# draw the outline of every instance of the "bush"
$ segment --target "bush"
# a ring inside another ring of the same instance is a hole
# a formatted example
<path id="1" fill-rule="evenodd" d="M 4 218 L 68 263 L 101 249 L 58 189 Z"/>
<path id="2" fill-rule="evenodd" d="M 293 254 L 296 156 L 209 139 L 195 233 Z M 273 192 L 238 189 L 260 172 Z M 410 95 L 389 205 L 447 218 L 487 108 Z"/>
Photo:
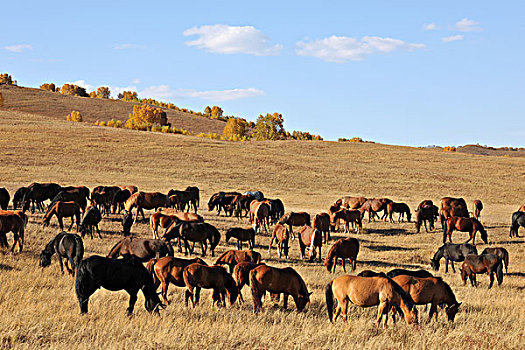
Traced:
<path id="1" fill-rule="evenodd" d="M 444 151 L 451 152 L 456 152 L 457 148 L 456 150 L 456 147 L 452 146 L 447 146 L 443 148 Z"/>
<path id="2" fill-rule="evenodd" d="M 89 97 L 92 98 L 96 98 L 96 92 L 95 91 L 91 91 L 90 93 L 89 91 Z"/>
<path id="3" fill-rule="evenodd" d="M 12 79 L 11 75 L 7 73 L 2 73 L 4 74 L 0 74 L 0 83 L 8 84 L 13 85 L 17 85 L 17 81 Z"/>
<path id="4" fill-rule="evenodd" d="M 229 118 L 225 126 L 223 131 L 223 135 L 227 138 L 234 137 L 232 136 L 237 136 L 238 138 L 242 138 L 246 133 L 247 128 L 247 124 L 246 120 L 239 118 Z"/>
<path id="5" fill-rule="evenodd" d="M 257 118 L 253 134 L 256 140 L 275 140 L 279 139 L 282 134 L 284 134 L 283 122 L 284 122 L 282 115 L 278 113 L 271 114 L 271 116 L 268 112 L 265 116 L 261 115 Z"/>
<path id="6" fill-rule="evenodd" d="M 68 95 L 84 97 L 89 97 L 88 93 L 86 92 L 85 88 L 72 84 L 64 84 L 61 89 L 61 94 Z"/>
<path id="7" fill-rule="evenodd" d="M 76 111 L 72 111 L 68 116 L 67 114 L 66 120 L 71 121 L 78 122 L 82 122 L 82 117 L 80 113 L 81 112 Z"/>
<path id="8" fill-rule="evenodd" d="M 45 83 L 41 85 L 40 88 L 41 89 L 52 92 L 58 92 L 59 90 L 59 88 L 54 85 L 56 84 L 52 83 Z"/>
<path id="9" fill-rule="evenodd" d="M 109 87 L 105 87 L 103 86 L 97 89 L 96 96 L 98 98 L 103 98 L 107 99 L 109 98 L 111 93 Z"/>
<path id="10" fill-rule="evenodd" d="M 137 92 L 128 91 L 124 91 L 124 92 L 118 94 L 118 99 L 126 101 L 138 101 L 138 96 Z"/>
<path id="11" fill-rule="evenodd" d="M 124 127 L 128 128 L 142 130 L 148 130 L 152 128 L 153 124 L 157 124 L 160 126 L 168 125 L 166 112 L 159 108 L 153 107 L 146 105 L 135 105 L 133 107 L 133 111 L 130 115 Z"/>

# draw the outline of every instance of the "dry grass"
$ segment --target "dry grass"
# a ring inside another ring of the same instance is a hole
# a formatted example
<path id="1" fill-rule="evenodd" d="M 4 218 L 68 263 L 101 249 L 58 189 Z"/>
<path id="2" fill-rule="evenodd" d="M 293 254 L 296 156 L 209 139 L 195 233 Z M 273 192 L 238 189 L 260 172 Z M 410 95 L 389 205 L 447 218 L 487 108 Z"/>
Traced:
<path id="1" fill-rule="evenodd" d="M 0 348 L 134 348 L 138 349 L 205 348 L 339 348 L 357 346 L 364 348 L 426 348 L 521 348 L 525 346 L 524 332 L 525 240 L 507 238 L 510 215 L 523 201 L 524 160 L 520 158 L 488 157 L 384 145 L 324 142 L 266 142 L 232 143 L 185 136 L 156 134 L 96 127 L 16 112 L 0 111 L 0 179 L 10 192 L 33 181 L 54 181 L 64 184 L 83 184 L 92 187 L 101 184 L 134 184 L 144 191 L 161 191 L 193 185 L 201 187 L 203 202 L 199 213 L 222 231 L 238 222 L 208 212 L 204 204 L 214 191 L 260 189 L 269 197 L 281 197 L 287 209 L 306 210 L 313 214 L 325 209 L 341 194 L 386 196 L 414 207 L 424 198 L 438 200 L 445 195 L 462 196 L 470 202 L 477 197 L 484 202 L 483 221 L 487 224 L 490 241 L 510 251 L 510 269 L 501 286 L 487 291 L 488 276 L 479 276 L 480 288 L 463 286 L 458 274 L 438 272 L 452 287 L 462 305 L 455 323 L 447 325 L 442 312 L 437 322 L 426 323 L 426 314 L 420 308 L 420 326 L 391 325 L 385 330 L 375 331 L 376 308 L 365 309 L 349 307 L 350 329 L 345 329 L 341 321 L 334 325 L 329 324 L 324 301 L 324 285 L 343 271 L 331 275 L 321 266 L 300 261 L 297 242 L 292 242 L 290 262 L 278 262 L 274 249 L 269 260 L 267 254 L 268 236 L 257 236 L 258 249 L 270 265 L 296 267 L 314 294 L 306 313 L 296 313 L 293 303 L 290 311 L 275 309 L 267 302 L 262 313 L 253 315 L 248 288 L 244 290 L 245 304 L 224 309 L 212 308 L 209 291 L 204 291 L 201 306 L 189 310 L 183 306 L 181 289 L 171 286 L 169 296 L 172 302 L 159 318 L 144 311 L 141 294 L 133 318 L 126 317 L 127 295 L 100 290 L 91 298 L 89 315 L 80 317 L 72 277 L 60 274 L 56 260 L 45 270 L 38 267 L 38 254 L 56 232 L 57 226 L 41 230 L 41 215 L 31 215 L 25 250 L 20 254 L 0 254 Z M 385 271 L 395 267 L 428 268 L 428 260 L 441 242 L 441 232 L 415 234 L 413 224 L 365 223 L 365 232 L 356 236 L 362 242 L 357 272 L 366 269 Z M 119 236 L 120 224 L 111 217 L 102 221 L 103 239 L 85 240 L 86 255 L 107 253 Z M 138 224 L 132 229 L 141 237 L 151 236 L 146 224 Z M 221 242 L 218 253 L 235 247 Z M 455 242 L 465 239 L 464 234 L 454 233 Z"/>

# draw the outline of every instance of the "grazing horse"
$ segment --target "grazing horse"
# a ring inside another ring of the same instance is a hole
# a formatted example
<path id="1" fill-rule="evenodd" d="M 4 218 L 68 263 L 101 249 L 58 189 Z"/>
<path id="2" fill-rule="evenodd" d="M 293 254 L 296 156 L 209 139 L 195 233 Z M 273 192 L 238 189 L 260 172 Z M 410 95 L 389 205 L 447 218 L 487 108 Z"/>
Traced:
<path id="1" fill-rule="evenodd" d="M 194 243 L 199 242 L 201 246 L 202 256 L 205 256 L 208 246 L 207 241 L 210 241 L 210 249 L 214 257 L 214 251 L 220 240 L 220 232 L 213 226 L 211 224 L 198 222 L 184 222 L 173 222 L 162 238 L 167 241 L 178 238 L 179 253 L 182 251 L 181 244 L 181 240 L 183 240 L 185 245 L 185 255 L 193 253 L 193 248 L 190 249 L 188 241 L 190 241 Z"/>
<path id="2" fill-rule="evenodd" d="M 237 195 L 242 195 L 238 192 L 219 192 L 214 194 L 210 198 L 208 202 L 208 211 L 212 211 L 216 206 L 218 211 L 216 215 L 220 215 L 221 208 L 224 210 L 226 216 L 228 216 L 228 213 L 226 209 L 227 206 L 230 207 L 233 200 Z M 230 211 L 230 217 L 233 212 L 233 207 Z"/>
<path id="3" fill-rule="evenodd" d="M 174 256 L 173 248 L 170 243 L 162 240 L 135 238 L 125 237 L 115 244 L 111 249 L 107 256 L 109 258 L 115 259 L 120 256 L 133 255 L 140 259 L 141 261 L 146 262 L 153 258 L 159 258 L 165 256 Z"/>
<path id="4" fill-rule="evenodd" d="M 501 258 L 505 266 L 505 270 L 508 274 L 509 253 L 505 248 L 499 247 L 495 247 L 493 248 L 485 248 L 482 252 L 481 254 L 493 254 Z"/>
<path id="5" fill-rule="evenodd" d="M 237 264 L 234 268 L 232 274 L 238 288 L 238 292 L 239 304 L 244 302 L 242 295 L 242 289 L 245 285 L 249 285 L 249 275 L 250 271 L 257 267 L 261 265 L 266 265 L 263 263 L 255 263 L 243 261 Z"/>
<path id="6" fill-rule="evenodd" d="M 420 230 L 421 224 L 424 224 L 425 229 L 428 234 L 427 221 L 429 224 L 430 231 L 434 229 L 434 206 L 424 205 L 420 207 L 419 206 L 415 213 L 415 219 L 416 233 L 420 233 Z"/>
<path id="7" fill-rule="evenodd" d="M 0 187 L 0 209 L 2 210 L 6 210 L 8 209 L 8 205 L 10 200 L 10 196 L 8 191 L 6 188 Z"/>
<path id="8" fill-rule="evenodd" d="M 80 231 L 83 239 L 85 234 L 89 233 L 92 240 L 93 238 L 93 232 L 95 228 L 100 238 L 102 238 L 98 224 L 99 224 L 102 218 L 101 212 L 99 210 L 96 206 L 89 206 L 86 210 L 82 218 L 80 226 Z"/>
<path id="9" fill-rule="evenodd" d="M 369 216 L 369 222 L 374 219 L 374 215 L 375 217 L 379 211 L 384 211 L 383 217 L 381 218 L 386 219 L 388 212 L 388 204 L 392 202 L 392 200 L 385 198 L 373 198 L 371 199 L 367 199 L 359 209 L 362 213 L 362 217 L 364 217 L 364 212 L 368 212 Z"/>
<path id="10" fill-rule="evenodd" d="M 127 211 L 123 211 L 125 212 L 122 215 L 122 225 L 123 229 L 122 230 L 122 234 L 123 236 L 127 236 L 131 235 L 131 228 L 134 222 L 132 213 Z"/>
<path id="11" fill-rule="evenodd" d="M 441 199 L 440 219 L 442 227 L 445 228 L 446 226 L 446 220 L 450 217 L 463 217 L 468 218 L 469 216 L 468 208 L 464 199 L 460 198 L 445 197 Z"/>
<path id="12" fill-rule="evenodd" d="M 358 240 L 354 238 L 349 237 L 345 239 L 340 239 L 336 241 L 330 249 L 324 261 L 324 265 L 325 265 L 328 271 L 334 273 L 338 258 L 341 258 L 342 262 L 342 268 L 346 273 L 345 263 L 345 259 L 349 259 L 352 272 L 355 271 L 357 259 L 357 256 L 359 252 L 359 244 Z"/>
<path id="13" fill-rule="evenodd" d="M 342 206 L 343 208 L 350 209 L 357 209 L 361 207 L 367 200 L 368 199 L 364 197 L 344 196 L 336 201 L 334 204 L 338 206 Z"/>
<path id="14" fill-rule="evenodd" d="M 393 217 L 393 213 L 397 212 L 399 214 L 398 218 L 398 222 L 401 222 L 401 219 L 406 215 L 408 223 L 409 222 L 411 222 L 411 214 L 409 206 L 405 203 L 390 202 L 387 206 L 387 210 L 390 222 L 392 223 L 394 222 Z"/>
<path id="15" fill-rule="evenodd" d="M 84 213 L 87 205 L 87 199 L 84 191 L 77 188 L 72 189 L 66 190 L 62 189 L 56 196 L 54 196 L 49 205 L 48 208 L 53 206 L 56 202 L 60 201 L 65 202 L 70 202 L 72 201 L 77 203 L 80 207 Z"/>
<path id="16" fill-rule="evenodd" d="M 290 235 L 287 227 L 278 223 L 275 225 L 270 242 L 268 250 L 268 255 L 271 256 L 271 249 L 274 239 L 278 240 L 277 241 L 277 248 L 278 258 L 280 259 L 283 253 L 286 259 L 288 259 L 289 246 L 288 246 Z"/>
<path id="17" fill-rule="evenodd" d="M 138 291 L 141 290 L 145 298 L 145 307 L 148 312 L 158 311 L 158 307 L 163 307 L 157 294 L 151 276 L 138 258 L 131 256 L 124 259 L 116 260 L 94 255 L 81 261 L 78 266 L 75 287 L 77 297 L 79 302 L 81 314 L 87 313 L 89 298 L 97 289 L 102 287 L 112 291 L 124 290 L 130 295 L 129 306 L 127 309 L 127 314 L 132 314 L 137 298 Z"/>
<path id="18" fill-rule="evenodd" d="M 472 214 L 475 219 L 480 220 L 481 216 L 481 212 L 483 208 L 483 204 L 482 204 L 481 200 L 475 200 L 473 201 Z"/>
<path id="19" fill-rule="evenodd" d="M 299 231 L 299 245 L 301 253 L 301 258 L 304 259 L 305 257 L 305 251 L 308 246 L 309 250 L 309 261 L 311 262 L 315 259 L 316 253 L 316 248 L 320 248 L 319 249 L 318 261 L 321 262 L 321 251 L 323 239 L 322 238 L 322 233 L 317 229 L 307 225 L 304 225 Z"/>
<path id="20" fill-rule="evenodd" d="M 475 235 L 478 230 L 484 243 L 488 244 L 487 232 L 483 226 L 478 220 L 474 218 L 454 217 L 450 217 L 447 219 L 447 223 L 443 230 L 443 244 L 446 240 L 447 235 L 450 243 L 451 241 L 451 236 L 453 231 L 456 230 L 463 232 L 469 232 L 470 236 L 466 243 L 472 240 L 472 244 L 475 245 Z"/>
<path id="21" fill-rule="evenodd" d="M 186 266 L 194 263 L 198 263 L 202 265 L 206 265 L 205 261 L 199 258 L 188 259 L 184 259 L 171 256 L 167 256 L 159 259 L 154 258 L 148 261 L 146 268 L 153 278 L 156 291 L 160 283 L 162 285 L 161 292 L 161 296 L 166 304 L 170 303 L 167 298 L 168 287 L 170 283 L 178 287 L 186 287 L 183 277 L 183 271 Z"/>
<path id="22" fill-rule="evenodd" d="M 193 263 L 184 268 L 183 273 L 183 278 L 187 289 L 185 295 L 185 303 L 188 307 L 188 299 L 191 299 L 194 308 L 199 301 L 201 288 L 209 289 L 213 289 L 213 296 L 214 302 L 220 303 L 224 306 L 226 306 L 225 298 L 227 295 L 230 305 L 233 305 L 238 295 L 238 289 L 234 279 L 226 270 L 224 267 L 216 265 L 212 266 L 203 265 L 198 263 Z"/>
<path id="23" fill-rule="evenodd" d="M 77 203 L 72 201 L 67 202 L 57 201 L 53 206 L 48 208 L 43 218 L 43 227 L 49 226 L 50 220 L 53 216 L 56 216 L 59 224 L 60 230 L 63 231 L 63 217 L 71 217 L 71 224 L 67 231 L 71 230 L 76 218 L 77 229 L 77 233 L 79 231 L 79 227 L 81 219 L 80 207 Z"/>
<path id="24" fill-rule="evenodd" d="M 392 278 L 396 277 L 397 276 L 403 275 L 421 278 L 433 277 L 432 273 L 429 272 L 425 270 L 415 270 L 397 269 L 393 269 L 386 273 L 387 277 Z"/>
<path id="25" fill-rule="evenodd" d="M 13 210 L 17 210 L 17 209 L 22 207 L 24 203 L 23 204 L 23 199 L 27 191 L 28 187 L 19 187 L 15 192 L 13 196 L 12 203 L 13 201 Z M 43 209 L 41 203 L 39 202 L 38 201 L 37 206 L 39 209 Z"/>
<path id="26" fill-rule="evenodd" d="M 112 213 L 114 214 L 123 210 L 125 202 L 128 200 L 132 193 L 129 189 L 125 188 L 126 189 L 120 189 L 113 195 L 112 202 Z"/>
<path id="27" fill-rule="evenodd" d="M 192 213 L 186 213 L 178 211 L 164 211 L 160 209 L 155 213 L 150 216 L 150 226 L 153 234 L 153 238 L 159 238 L 158 231 L 159 226 L 163 228 L 167 231 L 170 225 L 174 222 L 184 221 L 189 222 L 204 222 L 204 219 L 200 215 Z"/>
<path id="28" fill-rule="evenodd" d="M 483 254 L 479 255 L 470 255 L 466 257 L 460 270 L 462 280 L 465 286 L 468 277 L 472 286 L 477 287 L 476 274 L 481 273 L 487 273 L 490 277 L 490 283 L 488 289 L 492 287 L 494 280 L 494 274 L 496 274 L 498 285 L 500 285 L 503 281 L 503 266 L 502 259 L 496 255 L 492 254 Z"/>
<path id="29" fill-rule="evenodd" d="M 149 193 L 143 192 L 138 192 L 131 195 L 125 203 L 125 210 L 130 212 L 136 207 L 136 220 L 138 219 L 139 211 L 142 215 L 143 220 L 145 220 L 144 212 L 143 209 L 151 209 L 156 210 L 161 207 L 169 207 L 169 197 L 166 195 L 159 192 L 153 192 Z"/>
<path id="30" fill-rule="evenodd" d="M 232 273 L 235 266 L 236 265 L 242 262 L 260 263 L 261 259 L 261 254 L 252 250 L 229 250 L 224 253 L 216 260 L 215 265 L 228 265 L 230 273 Z"/>
<path id="31" fill-rule="evenodd" d="M 233 199 L 230 205 L 234 208 L 235 216 L 240 220 L 243 215 L 243 210 L 244 212 L 244 217 L 246 217 L 250 211 L 250 203 L 256 199 L 253 196 L 249 195 L 236 195 Z"/>
<path id="32" fill-rule="evenodd" d="M 188 213 L 192 208 L 194 209 L 194 213 L 197 213 L 197 201 L 195 197 L 195 193 L 191 191 L 183 191 L 171 189 L 168 193 L 168 197 L 175 196 L 173 195 L 177 196 L 178 210 L 183 211 L 187 208 Z"/>
<path id="33" fill-rule="evenodd" d="M 255 230 L 252 228 L 245 229 L 243 228 L 236 227 L 234 228 L 229 228 L 226 232 L 226 243 L 228 243 L 229 239 L 233 237 L 237 239 L 237 249 L 242 251 L 242 246 L 244 241 L 248 241 L 249 249 L 254 249 L 255 245 Z"/>
<path id="34" fill-rule="evenodd" d="M 293 231 L 293 226 L 302 226 L 306 225 L 310 226 L 311 224 L 310 215 L 305 212 L 290 212 L 285 214 L 279 219 L 278 224 L 284 225 L 288 225 L 292 239 L 295 239 Z"/>
<path id="35" fill-rule="evenodd" d="M 250 221 L 252 224 L 255 232 L 260 232 L 261 225 L 267 233 L 269 232 L 270 218 L 270 208 L 267 203 L 254 200 L 250 204 Z"/>
<path id="36" fill-rule="evenodd" d="M 465 257 L 471 254 L 478 254 L 477 250 L 475 246 L 467 243 L 459 244 L 450 243 L 446 243 L 438 249 L 431 260 L 431 266 L 433 270 L 438 271 L 440 267 L 440 262 L 441 258 L 445 258 L 445 272 L 448 273 L 448 265 L 450 261 L 453 272 L 455 272 L 454 262 L 460 262 L 464 261 Z"/>
<path id="37" fill-rule="evenodd" d="M 59 263 L 61 272 L 64 273 L 62 258 L 66 259 L 65 265 L 67 270 L 71 275 L 75 275 L 76 269 L 83 257 L 84 253 L 84 249 L 83 242 L 80 236 L 76 234 L 71 234 L 64 232 L 60 232 L 45 246 L 40 255 L 40 261 L 39 265 L 42 267 L 46 267 L 50 265 L 52 255 L 56 253 Z"/>
<path id="38" fill-rule="evenodd" d="M 19 252 L 21 252 L 23 248 L 25 228 L 27 224 L 27 215 L 20 211 L 0 211 L 0 246 L 4 247 L 7 249 L 9 249 L 7 238 L 7 233 L 13 232 L 14 242 L 11 248 L 11 252 L 13 252 L 18 242 Z"/>
<path id="39" fill-rule="evenodd" d="M 357 234 L 362 230 L 362 215 L 360 210 L 356 209 L 349 209 L 341 208 L 339 211 L 333 212 L 330 216 L 332 226 L 335 226 L 337 220 L 342 219 L 345 223 L 345 233 L 350 232 L 350 222 L 357 224 Z"/>
<path id="40" fill-rule="evenodd" d="M 25 211 L 29 210 L 30 204 L 32 204 L 31 211 L 33 214 L 35 210 L 35 204 L 40 203 L 46 200 L 50 200 L 56 196 L 61 190 L 61 186 L 55 183 L 32 183 L 27 189 L 22 200 L 23 204 L 22 210 Z"/>
<path id="41" fill-rule="evenodd" d="M 383 272 L 377 272 L 370 270 L 364 270 L 357 274 L 358 277 L 372 277 L 381 276 L 386 278 L 387 277 L 385 273 Z"/>
<path id="42" fill-rule="evenodd" d="M 436 320 L 438 315 L 438 305 L 446 304 L 447 306 L 445 310 L 447 321 L 453 322 L 460 306 L 450 286 L 439 277 L 417 277 L 406 275 L 399 275 L 392 278 L 405 292 L 409 294 L 414 301 L 416 305 L 425 305 L 430 303 L 429 322 L 434 315 Z M 395 315 L 395 309 L 393 309 L 394 313 Z"/>
<path id="43" fill-rule="evenodd" d="M 330 240 L 330 235 L 329 233 L 331 225 L 330 215 L 327 213 L 321 212 L 323 213 L 316 214 L 313 220 L 312 226 L 320 231 L 324 236 L 324 243 L 328 243 L 328 240 Z"/>
<path id="44" fill-rule="evenodd" d="M 521 227 L 525 227 L 525 212 L 521 211 L 517 211 L 512 214 L 512 218 L 509 236 L 509 238 L 512 238 L 513 236 L 520 237 L 518 234 L 519 229 L 520 225 Z"/>
<path id="45" fill-rule="evenodd" d="M 189 186 L 184 190 L 191 193 L 192 195 L 191 203 L 195 203 L 196 208 L 198 208 L 200 204 L 200 191 L 198 187 L 196 186 Z"/>
<path id="46" fill-rule="evenodd" d="M 276 224 L 280 218 L 284 215 L 285 211 L 285 210 L 283 202 L 279 199 L 265 199 L 264 202 L 268 204 L 270 207 L 270 214 L 271 224 Z"/>
<path id="47" fill-rule="evenodd" d="M 392 307 L 400 308 L 407 324 L 416 323 L 418 314 L 413 299 L 399 285 L 387 277 L 380 276 L 370 277 L 366 277 L 343 275 L 329 282 L 325 289 L 326 304 L 330 321 L 335 322 L 340 312 L 346 326 L 348 325 L 347 318 L 348 301 L 360 307 L 369 307 L 378 305 L 378 312 L 376 322 L 377 329 L 383 318 L 383 328 L 386 327 L 389 312 Z M 334 295 L 338 302 L 337 308 L 335 310 L 335 317 L 333 317 L 334 309 Z"/>
<path id="48" fill-rule="evenodd" d="M 284 294 L 283 301 L 284 309 L 287 309 L 288 295 L 292 296 L 299 312 L 303 310 L 310 301 L 310 297 L 311 293 L 308 292 L 305 282 L 297 272 L 292 267 L 280 268 L 272 267 L 265 265 L 261 265 L 251 270 L 249 274 L 249 278 L 253 302 L 253 306 L 254 312 L 259 311 L 262 307 L 261 299 L 267 290 L 270 294 Z"/>

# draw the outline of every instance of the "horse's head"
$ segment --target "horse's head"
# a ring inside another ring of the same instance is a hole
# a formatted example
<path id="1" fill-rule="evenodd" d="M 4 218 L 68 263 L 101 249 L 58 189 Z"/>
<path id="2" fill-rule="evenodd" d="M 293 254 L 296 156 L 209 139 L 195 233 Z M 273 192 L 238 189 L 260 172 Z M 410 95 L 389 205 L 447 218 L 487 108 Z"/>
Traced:
<path id="1" fill-rule="evenodd" d="M 466 285 L 468 273 L 466 268 L 461 267 L 460 270 L 459 268 L 461 274 L 461 278 L 464 284 L 465 285 Z"/>
<path id="2" fill-rule="evenodd" d="M 407 323 L 408 324 L 413 324 L 413 323 L 417 324 L 418 322 L 418 311 L 416 307 L 416 305 L 413 305 L 411 309 L 406 313 L 404 314 L 405 318 L 405 320 Z"/>
<path id="3" fill-rule="evenodd" d="M 40 255 L 40 259 L 39 266 L 44 267 L 46 267 L 50 265 L 51 263 L 51 255 L 45 251 L 42 251 Z"/>
<path id="4" fill-rule="evenodd" d="M 28 210 L 29 210 L 30 204 L 30 200 L 26 200 L 23 204 L 22 211 L 24 211 L 24 212 Z"/>
<path id="5" fill-rule="evenodd" d="M 227 298 L 231 306 L 234 304 L 239 294 L 239 290 L 237 285 L 234 279 L 229 275 L 228 274 L 228 279 L 225 284 Z"/>
<path id="6" fill-rule="evenodd" d="M 462 303 L 456 303 L 452 305 L 447 307 L 445 311 L 446 311 L 447 321 L 453 322 L 458 311 L 459 307 Z"/>
<path id="7" fill-rule="evenodd" d="M 432 268 L 434 271 L 438 271 L 440 266 L 440 261 L 435 259 L 430 259 L 430 263 Z"/>
<path id="8" fill-rule="evenodd" d="M 310 296 L 312 293 L 313 292 L 308 293 L 308 292 L 305 294 L 298 294 L 295 300 L 296 305 L 299 312 L 303 311 L 306 306 L 310 301 Z"/>
<path id="9" fill-rule="evenodd" d="M 324 261 L 324 264 L 328 271 L 330 272 L 334 264 L 334 260 L 332 259 L 328 259 L 328 255 Z"/>

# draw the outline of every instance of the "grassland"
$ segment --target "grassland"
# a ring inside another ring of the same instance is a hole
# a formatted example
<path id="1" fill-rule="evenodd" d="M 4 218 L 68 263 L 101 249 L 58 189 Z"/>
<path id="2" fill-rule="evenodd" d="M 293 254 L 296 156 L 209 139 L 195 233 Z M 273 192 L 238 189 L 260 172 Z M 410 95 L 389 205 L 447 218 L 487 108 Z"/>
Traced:
<path id="1" fill-rule="evenodd" d="M 335 275 L 330 275 L 320 264 L 301 262 L 297 242 L 292 242 L 290 261 L 277 261 L 275 250 L 267 257 L 268 236 L 257 236 L 257 247 L 269 265 L 294 267 L 303 277 L 313 296 L 306 312 L 297 313 L 293 304 L 288 311 L 274 308 L 267 301 L 261 314 L 253 315 L 249 290 L 244 290 L 245 304 L 226 308 L 211 307 L 211 294 L 204 290 L 201 305 L 193 309 L 184 308 L 181 289 L 171 286 L 169 296 L 172 302 L 157 318 L 144 311 L 141 294 L 133 318 L 126 317 L 127 294 L 100 290 L 91 298 L 89 315 L 80 317 L 72 278 L 61 274 L 55 260 L 47 269 L 38 268 L 38 254 L 57 231 L 57 226 L 42 230 L 40 214 L 31 215 L 24 251 L 20 254 L 0 253 L 0 348 L 147 349 L 215 348 L 300 349 L 334 349 L 358 346 L 365 349 L 524 348 L 525 239 L 507 239 L 510 214 L 523 203 L 524 158 L 489 157 L 386 145 L 291 141 L 235 143 L 183 136 L 103 128 L 20 112 L 0 111 L 0 186 L 8 188 L 11 193 L 18 187 L 34 181 L 54 181 L 65 185 L 134 184 L 144 191 L 162 191 L 194 185 L 200 186 L 203 199 L 199 213 L 223 232 L 227 227 L 248 224 L 208 212 L 204 205 L 212 193 L 221 190 L 262 190 L 269 198 L 280 197 L 288 210 L 306 210 L 313 214 L 324 210 L 340 195 L 384 196 L 408 203 L 412 209 L 423 199 L 437 200 L 446 195 L 482 200 L 485 205 L 483 216 L 492 245 L 505 247 L 510 253 L 509 271 L 501 286 L 487 290 L 488 276 L 479 276 L 480 287 L 463 286 L 459 274 L 438 272 L 451 286 L 462 305 L 454 323 L 448 325 L 442 312 L 437 322 L 426 322 L 427 316 L 420 308 L 420 325 L 392 324 L 385 330 L 375 330 L 376 308 L 365 309 L 349 307 L 350 328 L 345 328 L 340 320 L 336 325 L 329 324 L 324 301 L 324 285 L 333 278 L 343 274 L 339 266 Z M 393 224 L 377 222 L 364 224 L 364 233 L 355 236 L 362 242 L 357 272 L 366 269 L 385 271 L 395 267 L 429 268 L 428 261 L 442 240 L 440 231 L 416 234 L 412 223 Z M 85 240 L 86 255 L 107 253 L 119 236 L 120 223 L 111 215 L 102 222 L 103 239 Z M 138 223 L 132 230 L 139 236 L 150 237 L 149 227 Z M 455 232 L 452 239 L 463 242 L 465 234 Z M 235 247 L 221 242 L 218 253 Z M 329 247 L 323 246 L 323 256 Z"/>

